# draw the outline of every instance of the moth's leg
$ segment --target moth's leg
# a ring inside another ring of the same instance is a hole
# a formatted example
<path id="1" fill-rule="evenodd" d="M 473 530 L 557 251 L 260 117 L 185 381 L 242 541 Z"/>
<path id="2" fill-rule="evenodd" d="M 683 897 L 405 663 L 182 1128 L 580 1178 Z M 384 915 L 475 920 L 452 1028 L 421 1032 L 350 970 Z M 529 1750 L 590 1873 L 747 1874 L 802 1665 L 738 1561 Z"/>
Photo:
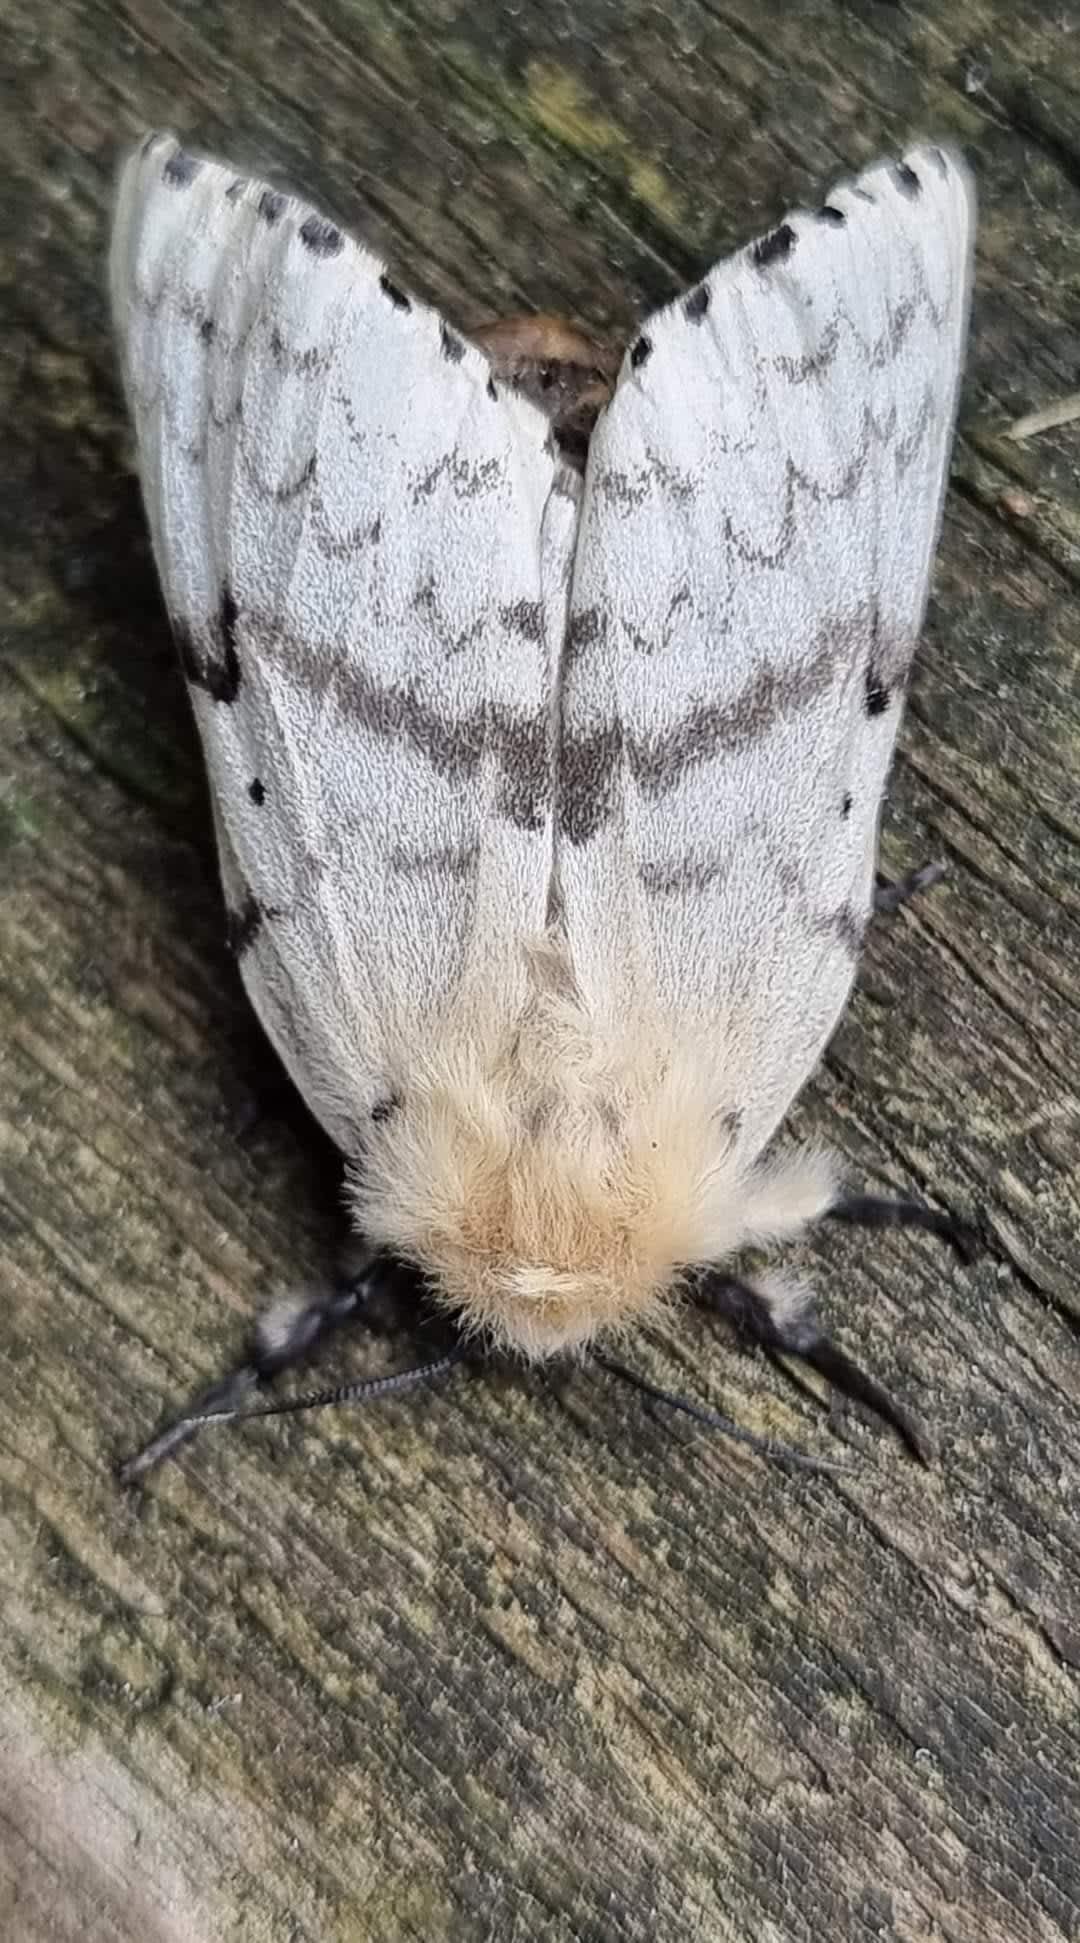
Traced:
<path id="1" fill-rule="evenodd" d="M 323 1337 L 347 1323 L 364 1319 L 377 1329 L 385 1325 L 381 1302 L 391 1266 L 383 1255 L 365 1247 L 347 1256 L 337 1279 L 317 1291 L 276 1301 L 258 1320 L 246 1359 L 191 1401 L 185 1412 L 118 1468 L 119 1481 L 130 1484 L 180 1449 L 199 1429 L 198 1419 L 240 1408 L 261 1386 L 307 1355 Z"/>
<path id="2" fill-rule="evenodd" d="M 947 874 L 944 862 L 934 861 L 907 873 L 897 880 L 889 880 L 880 875 L 874 890 L 873 907 L 875 914 L 893 912 L 910 899 L 939 882 Z"/>
<path id="3" fill-rule="evenodd" d="M 343 1272 L 326 1287 L 278 1298 L 258 1317 L 250 1349 L 250 1360 L 261 1381 L 268 1381 L 309 1354 L 324 1337 L 348 1322 L 368 1319 L 366 1311 L 386 1271 L 385 1263 L 373 1254 L 365 1267 L 353 1273 Z"/>
<path id="4" fill-rule="evenodd" d="M 918 1228 L 935 1235 L 949 1243 L 965 1263 L 974 1261 L 981 1250 L 982 1242 L 978 1231 L 973 1225 L 912 1198 L 893 1198 L 868 1195 L 843 1196 L 824 1210 L 827 1217 L 851 1225 L 877 1228 L 904 1227 Z"/>
<path id="5" fill-rule="evenodd" d="M 771 1299 L 766 1285 L 760 1289 L 737 1278 L 711 1273 L 694 1284 L 695 1297 L 712 1311 L 733 1324 L 740 1335 L 771 1354 L 796 1356 L 823 1375 L 836 1390 L 869 1408 L 894 1428 L 912 1453 L 924 1464 L 932 1463 L 932 1451 L 921 1429 L 907 1411 L 825 1334 L 809 1300 L 792 1301 L 787 1290 Z"/>

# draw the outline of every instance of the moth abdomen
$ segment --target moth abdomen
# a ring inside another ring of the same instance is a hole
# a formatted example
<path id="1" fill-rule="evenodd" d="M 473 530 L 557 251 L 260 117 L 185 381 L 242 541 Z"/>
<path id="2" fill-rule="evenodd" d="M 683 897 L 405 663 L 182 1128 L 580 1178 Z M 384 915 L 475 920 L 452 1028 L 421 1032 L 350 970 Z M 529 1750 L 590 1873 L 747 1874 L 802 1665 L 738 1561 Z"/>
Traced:
<path id="1" fill-rule="evenodd" d="M 732 1107 L 730 1078 L 693 1033 L 683 1033 L 646 1003 L 619 1020 L 603 1016 L 583 998 L 559 934 L 548 934 L 530 947 L 530 992 L 518 1018 L 485 1031 L 482 1004 L 443 1018 L 438 1039 L 409 1075 L 397 1111 L 384 1117 L 352 1179 L 351 1206 L 359 1231 L 386 1250 L 423 1268 L 437 1297 L 472 1331 L 533 1358 L 583 1346 L 602 1333 L 622 1330 L 675 1291 L 688 1265 L 726 1258 L 746 1240 L 795 1233 L 835 1194 L 835 1173 L 815 1151 L 799 1163 L 754 1173 L 738 1150 L 743 1114 Z"/>

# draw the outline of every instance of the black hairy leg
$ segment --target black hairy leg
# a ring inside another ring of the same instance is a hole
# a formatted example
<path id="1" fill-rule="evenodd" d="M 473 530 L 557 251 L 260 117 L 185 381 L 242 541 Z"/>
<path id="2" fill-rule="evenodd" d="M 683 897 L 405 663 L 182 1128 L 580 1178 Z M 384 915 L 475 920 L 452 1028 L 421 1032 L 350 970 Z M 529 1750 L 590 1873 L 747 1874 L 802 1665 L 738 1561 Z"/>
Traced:
<path id="1" fill-rule="evenodd" d="M 879 873 L 873 894 L 873 909 L 876 915 L 893 912 L 911 899 L 940 881 L 946 874 L 946 865 L 939 861 L 933 861 L 906 873 L 898 880 L 889 880 Z"/>
<path id="2" fill-rule="evenodd" d="M 328 1335 L 345 1324 L 360 1323 L 372 1334 L 385 1335 L 405 1326 L 408 1304 L 408 1320 L 415 1320 L 423 1300 L 422 1284 L 406 1269 L 389 1256 L 358 1239 L 349 1242 L 334 1280 L 302 1295 L 285 1295 L 263 1311 L 256 1324 L 249 1355 L 262 1381 L 270 1380 L 305 1357 Z"/>
<path id="3" fill-rule="evenodd" d="M 282 1299 L 259 1317 L 245 1359 L 193 1399 L 184 1412 L 135 1454 L 117 1466 L 121 1483 L 133 1483 L 180 1449 L 208 1420 L 258 1414 L 272 1414 L 314 1405 L 311 1400 L 295 1399 L 283 1405 L 261 1406 L 253 1400 L 281 1372 L 306 1358 L 326 1337 L 344 1325 L 360 1322 L 376 1333 L 386 1333 L 401 1318 L 403 1278 L 414 1301 L 419 1291 L 407 1271 L 380 1253 L 362 1247 L 353 1251 L 336 1279 L 311 1293 Z M 346 1400 L 345 1391 L 373 1395 L 402 1384 L 413 1372 L 400 1372 L 398 1380 L 392 1376 L 321 1393 L 318 1401 Z M 433 1322 L 428 1324 L 426 1334 L 435 1334 Z"/>
<path id="4" fill-rule="evenodd" d="M 742 1280 L 713 1272 L 703 1276 L 694 1284 L 694 1298 L 732 1324 L 742 1338 L 763 1348 L 770 1356 L 795 1356 L 819 1372 L 836 1390 L 868 1408 L 894 1428 L 910 1451 L 925 1465 L 933 1462 L 931 1447 L 914 1418 L 825 1334 L 810 1303 L 792 1305 L 770 1300 L 767 1294 Z"/>
<path id="5" fill-rule="evenodd" d="M 825 1212 L 828 1218 L 856 1226 L 879 1228 L 902 1227 L 917 1228 L 933 1234 L 950 1244 L 964 1263 L 970 1264 L 981 1251 L 982 1242 L 978 1231 L 973 1225 L 950 1214 L 939 1211 L 918 1200 L 906 1197 L 893 1198 L 868 1195 L 852 1195 L 839 1198 Z"/>

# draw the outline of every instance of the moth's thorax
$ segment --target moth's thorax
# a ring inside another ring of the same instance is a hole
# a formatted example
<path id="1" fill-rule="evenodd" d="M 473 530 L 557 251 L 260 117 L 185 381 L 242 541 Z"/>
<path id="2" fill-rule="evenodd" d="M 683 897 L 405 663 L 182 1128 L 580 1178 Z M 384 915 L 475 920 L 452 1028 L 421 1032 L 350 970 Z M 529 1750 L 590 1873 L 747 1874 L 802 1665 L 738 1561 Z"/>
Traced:
<path id="1" fill-rule="evenodd" d="M 685 1265 L 730 1253 L 742 1237 L 744 1196 L 737 1178 L 730 1100 L 699 1033 L 681 1036 L 644 1011 L 616 1020 L 595 1015 L 579 996 L 559 944 L 544 939 L 530 954 L 530 994 L 517 1019 L 498 1024 L 498 1003 L 465 1002 L 421 1056 L 411 1061 L 396 1113 L 378 1128 L 353 1187 L 356 1221 L 367 1236 L 425 1269 L 439 1298 L 471 1329 L 533 1358 L 582 1345 L 602 1330 L 625 1326 L 665 1295 Z"/>

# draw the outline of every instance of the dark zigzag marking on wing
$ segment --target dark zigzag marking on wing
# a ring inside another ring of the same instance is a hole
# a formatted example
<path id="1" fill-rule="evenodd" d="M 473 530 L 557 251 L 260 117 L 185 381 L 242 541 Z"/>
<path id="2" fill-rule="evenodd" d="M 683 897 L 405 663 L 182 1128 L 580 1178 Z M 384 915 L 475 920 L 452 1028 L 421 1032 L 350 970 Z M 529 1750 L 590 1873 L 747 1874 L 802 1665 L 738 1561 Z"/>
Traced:
<path id="1" fill-rule="evenodd" d="M 366 517 L 345 533 L 335 535 L 331 530 L 322 493 L 316 488 L 311 497 L 310 518 L 305 530 L 305 540 L 312 537 L 320 553 L 327 559 L 342 561 L 352 558 L 365 549 L 379 545 L 382 535 L 382 514 Z"/>
<path id="2" fill-rule="evenodd" d="M 896 305 L 887 305 L 885 327 L 879 335 L 864 335 L 845 304 L 835 304 L 818 342 L 796 358 L 787 355 L 757 356 L 754 361 L 756 373 L 773 371 L 796 386 L 828 371 L 849 341 L 855 346 L 868 370 L 879 371 L 898 360 L 921 313 L 928 317 L 936 335 L 941 336 L 956 313 L 957 299 L 965 286 L 951 278 L 948 291 L 940 307 L 934 303 L 926 278 L 923 255 L 915 244 L 908 244 L 910 287 Z"/>
<path id="3" fill-rule="evenodd" d="M 918 414 L 909 431 L 897 439 L 895 449 L 895 461 L 897 473 L 902 477 L 914 461 L 928 434 L 939 420 L 941 407 L 941 400 L 928 383 L 924 390 Z"/>
<path id="4" fill-rule="evenodd" d="M 336 346 L 310 346 L 303 350 L 294 350 L 285 343 L 269 309 L 261 304 L 241 331 L 234 333 L 223 330 L 220 320 L 207 311 L 205 297 L 188 286 L 175 284 L 165 264 L 158 288 L 152 291 L 136 276 L 132 283 L 131 296 L 133 306 L 155 320 L 163 308 L 178 322 L 200 336 L 208 346 L 212 341 L 218 363 L 237 362 L 247 354 L 250 341 L 257 333 L 266 340 L 268 354 L 277 366 L 288 373 L 304 376 L 319 375 L 329 367 L 336 353 Z M 221 258 L 228 259 L 228 248 L 221 251 Z M 208 336 L 207 325 L 213 326 Z"/>
<path id="5" fill-rule="evenodd" d="M 432 574 L 416 591 L 410 603 L 412 610 L 422 618 L 430 638 L 446 657 L 465 653 L 477 640 L 481 639 L 490 623 L 490 613 L 481 611 L 455 635 L 450 632 L 449 625 L 441 610 L 435 578 Z"/>
<path id="6" fill-rule="evenodd" d="M 819 377 L 829 370 L 837 355 L 840 342 L 840 329 L 838 317 L 833 316 L 825 328 L 816 346 L 799 357 L 777 356 L 771 359 L 771 368 L 793 386 L 801 385 L 814 377 Z"/>
<path id="7" fill-rule="evenodd" d="M 674 789 L 689 770 L 763 738 L 783 719 L 828 689 L 838 671 L 865 655 L 894 671 L 909 664 L 916 637 L 889 635 L 874 612 L 834 621 L 819 633 L 816 649 L 796 670 L 761 670 L 732 701 L 699 705 L 660 736 L 634 738 L 615 722 L 585 736 L 567 735 L 561 751 L 558 812 L 561 832 L 573 843 L 584 843 L 605 823 L 616 807 L 618 771 L 624 764 L 643 795 L 658 798 Z M 493 758 L 501 772 L 498 812 L 522 829 L 541 829 L 552 792 L 551 728 L 546 704 L 529 717 L 488 701 L 453 719 L 418 696 L 416 688 L 378 682 L 371 672 L 337 652 L 320 649 L 274 625 L 247 616 L 241 624 L 248 651 L 282 667 L 317 698 L 329 697 L 344 717 L 380 740 L 404 741 L 449 782 L 472 780 L 485 756 Z"/>
<path id="8" fill-rule="evenodd" d="M 135 273 L 131 286 L 131 304 L 154 319 L 167 303 L 177 318 L 208 342 L 214 342 L 219 361 L 233 360 L 246 352 L 250 338 L 257 329 L 268 332 L 268 350 L 279 367 L 298 375 L 318 374 L 332 365 L 337 346 L 293 350 L 286 344 L 265 306 L 257 310 L 243 330 L 234 335 L 222 330 L 219 320 L 209 315 L 203 298 L 188 287 L 176 285 L 169 274 L 162 274 L 157 290 L 152 290 Z M 314 213 L 304 214 L 303 205 L 297 205 L 297 235 L 303 242 L 305 228 L 312 234 L 332 234 L 338 238 L 338 249 L 349 248 L 356 254 L 358 272 L 362 264 L 378 265 L 351 237 Z M 441 357 L 454 365 L 465 360 L 471 348 L 433 311 L 427 313 L 438 322 Z M 386 301 L 386 277 L 376 278 L 381 299 Z M 496 395 L 485 372 L 489 395 Z M 226 245 L 219 255 L 226 257 L 229 253 Z M 476 371 L 471 374 L 480 383 Z"/>
<path id="9" fill-rule="evenodd" d="M 371 671 L 337 650 L 321 649 L 270 621 L 246 614 L 240 626 L 245 653 L 279 667 L 317 699 L 329 699 L 346 719 L 381 741 L 404 743 L 450 783 L 472 781 L 486 757 L 496 764 L 500 780 L 495 806 L 497 813 L 523 830 L 538 831 L 544 827 L 553 792 L 550 704 L 546 698 L 531 716 L 485 700 L 461 716 L 451 717 L 423 699 L 413 686 L 380 683 Z"/>
<path id="10" fill-rule="evenodd" d="M 323 495 L 317 488 L 318 454 L 315 449 L 290 479 L 273 484 L 252 455 L 249 443 L 241 434 L 235 447 L 256 498 L 266 503 L 283 504 L 297 497 L 311 485 L 317 485 L 311 501 L 312 537 L 325 557 L 341 561 L 380 539 L 380 518 L 365 518 L 345 534 L 334 534 Z M 453 449 L 412 482 L 413 503 L 430 496 L 444 477 L 457 498 L 470 499 L 496 492 L 505 477 L 505 456 L 497 454 L 477 463 Z M 175 437 L 178 411 L 163 373 L 154 387 L 128 386 L 133 408 L 138 415 L 149 416 L 158 409 L 167 430 Z M 216 430 L 223 431 L 245 423 L 242 390 L 225 411 L 209 401 L 206 416 Z M 292 368 L 301 376 L 322 370 L 329 360 L 319 353 L 297 354 Z M 332 397 L 347 419 L 350 439 L 361 445 L 365 437 L 343 392 Z M 202 465 L 206 456 L 206 440 L 182 450 L 191 465 Z M 183 319 L 201 332 L 204 313 L 192 304 Z M 245 346 L 253 326 L 244 333 Z M 228 351 L 223 342 L 217 349 Z"/>
<path id="11" fill-rule="evenodd" d="M 283 339 L 277 326 L 271 323 L 267 344 L 271 360 L 280 369 L 291 375 L 308 377 L 324 375 L 333 365 L 338 349 L 336 343 L 319 346 L 313 345 L 302 351 L 289 347 Z M 263 321 L 260 313 L 259 322 Z"/>
<path id="12" fill-rule="evenodd" d="M 804 871 L 795 858 L 780 849 L 770 835 L 768 826 L 762 823 L 757 825 L 757 835 L 763 843 L 785 896 L 795 908 L 799 921 L 808 933 L 835 941 L 853 963 L 858 957 L 864 933 L 872 911 L 872 890 L 867 896 L 862 914 L 848 899 L 831 911 L 821 913 L 808 888 Z"/>
<path id="13" fill-rule="evenodd" d="M 126 389 L 131 408 L 137 421 L 158 413 L 168 435 L 179 444 L 176 430 L 178 414 L 172 391 L 162 376 L 158 383 L 148 388 L 128 381 Z M 237 397 L 227 411 L 221 411 L 212 402 L 207 407 L 206 422 L 218 430 L 223 430 L 243 420 L 242 397 Z M 192 462 L 199 462 L 205 455 L 206 446 L 204 440 L 200 445 L 181 448 Z"/>
<path id="14" fill-rule="evenodd" d="M 785 461 L 778 537 L 773 548 L 757 545 L 737 529 L 732 515 L 726 511 L 717 518 L 717 531 L 745 564 L 774 569 L 784 563 L 801 528 L 796 509 L 799 496 L 815 504 L 837 504 L 855 496 L 876 447 L 887 449 L 896 436 L 898 415 L 895 403 L 880 422 L 867 404 L 863 409 L 860 431 L 853 452 L 836 482 L 818 480 L 805 473 L 790 456 Z M 669 466 L 660 473 L 650 451 L 647 464 L 632 477 L 615 470 L 599 471 L 592 484 L 596 495 L 627 511 L 640 506 L 658 489 L 672 493 L 679 504 L 692 501 L 699 487 L 691 475 L 676 475 Z M 905 473 L 937 421 L 937 401 L 929 390 L 924 394 L 916 421 L 895 446 L 897 473 Z"/>
<path id="15" fill-rule="evenodd" d="M 248 449 L 248 443 L 241 432 L 235 443 L 235 450 L 256 498 L 271 504 L 284 504 L 296 498 L 310 486 L 317 474 L 317 453 L 313 451 L 292 478 L 275 484 L 266 479 Z"/>
<path id="16" fill-rule="evenodd" d="M 733 853 L 730 847 L 721 855 L 703 856 L 688 852 L 672 859 L 643 861 L 638 866 L 638 878 L 646 892 L 653 897 L 672 897 L 685 894 L 700 895 L 705 889 L 723 882 L 733 867 Z"/>
<path id="17" fill-rule="evenodd" d="M 957 291 L 953 282 L 940 309 L 933 302 L 926 279 L 923 256 L 916 243 L 908 243 L 908 262 L 913 287 L 895 307 L 889 306 L 885 331 L 877 338 L 864 337 L 844 305 L 837 308 L 831 316 L 820 343 L 796 359 L 785 357 L 757 360 L 762 366 L 766 363 L 795 385 L 826 372 L 838 354 L 843 340 L 839 326 L 842 322 L 871 369 L 880 369 L 897 358 L 920 311 L 925 310 L 938 334 L 955 310 Z M 312 348 L 305 352 L 288 351 L 275 328 L 271 330 L 270 353 L 288 369 L 306 372 L 322 369 L 329 354 Z M 180 289 L 176 313 L 202 333 L 208 325 L 217 334 L 216 320 L 208 318 L 200 302 Z M 170 292 L 167 278 L 153 297 L 135 276 L 132 298 L 153 316 Z M 297 205 L 298 236 L 306 224 L 317 225 L 340 236 L 318 213 Z M 273 204 L 275 221 L 286 199 L 268 188 L 262 195 Z M 219 348 L 224 356 L 234 356 L 237 346 L 224 337 Z M 388 280 L 383 272 L 378 282 L 384 296 Z M 242 335 L 245 344 L 252 326 Z"/>
<path id="18" fill-rule="evenodd" d="M 616 719 L 584 734 L 566 733 L 560 750 L 557 809 L 560 832 L 573 844 L 588 842 L 617 809 L 619 771 L 625 769 L 643 795 L 656 799 L 674 790 L 691 769 L 761 741 L 782 721 L 828 690 L 843 668 L 888 669 L 891 689 L 897 687 L 912 660 L 918 634 L 913 630 L 886 627 L 875 605 L 850 616 L 833 618 L 820 628 L 808 656 L 794 669 L 761 669 L 738 695 L 722 702 L 698 704 L 664 732 L 637 737 Z"/>
<path id="19" fill-rule="evenodd" d="M 268 325 L 273 336 L 272 322 L 261 312 L 255 314 L 243 331 L 234 335 L 224 331 L 219 321 L 211 316 L 201 299 L 186 291 L 178 295 L 171 307 L 174 317 L 198 336 L 209 356 L 212 352 L 216 373 L 228 371 L 231 366 L 241 367 L 241 386 L 228 410 L 222 411 L 208 394 L 207 418 L 220 428 L 243 419 L 243 363 L 247 356 L 249 343 L 259 325 Z M 127 388 L 132 403 L 138 410 L 148 412 L 160 406 L 168 429 L 175 431 L 177 411 L 165 363 L 159 359 L 157 381 L 149 386 L 140 386 L 130 377 Z M 174 295 L 166 279 L 156 297 L 152 298 L 139 286 L 134 293 L 135 303 L 154 320 L 166 299 Z M 296 368 L 309 374 L 314 365 L 303 363 L 311 354 L 298 352 Z M 288 355 L 282 347 L 279 359 L 288 368 Z"/>
<path id="20" fill-rule="evenodd" d="M 296 499 L 311 488 L 309 536 L 326 559 L 345 560 L 381 539 L 381 515 L 367 516 L 343 534 L 334 532 L 318 482 L 319 455 L 315 449 L 290 478 L 274 484 L 251 455 L 251 444 L 242 431 L 234 447 L 255 498 L 263 503 L 281 505 Z M 431 494 L 444 476 L 456 497 L 470 499 L 497 492 L 506 472 L 501 454 L 478 465 L 461 457 L 455 448 L 412 485 L 414 501 Z M 132 405 L 139 416 L 149 416 L 157 406 L 166 429 L 175 438 L 177 411 L 164 381 L 150 391 L 131 386 Z M 245 424 L 242 393 L 225 413 L 211 406 L 206 416 L 217 432 Z M 206 460 L 206 441 L 181 449 L 190 464 L 198 466 Z"/>
<path id="21" fill-rule="evenodd" d="M 414 505 L 431 496 L 442 477 L 446 477 L 456 497 L 466 499 L 484 495 L 495 491 L 502 480 L 505 470 L 504 462 L 501 456 L 495 455 L 478 462 L 467 457 L 456 447 L 444 454 L 419 478 L 411 482 L 412 501 Z"/>
<path id="22" fill-rule="evenodd" d="M 504 627 L 529 642 L 538 643 L 544 639 L 545 629 L 545 609 L 542 601 L 533 602 L 523 598 L 499 608 L 499 618 Z"/>
<path id="23" fill-rule="evenodd" d="M 213 345 L 217 368 L 241 361 L 255 332 L 266 335 L 268 352 L 276 366 L 292 375 L 311 378 L 323 375 L 333 364 L 337 348 L 310 347 L 300 352 L 287 347 L 272 319 L 261 309 L 235 337 L 224 331 L 207 310 L 204 301 L 189 290 L 173 288 L 167 276 L 153 295 L 136 279 L 132 289 L 135 303 L 153 318 L 170 299 L 173 314 L 209 348 Z M 410 485 L 415 504 L 430 496 L 445 477 L 457 497 L 468 499 L 496 492 L 505 476 L 505 458 L 498 454 L 477 462 L 455 449 L 441 457 Z M 323 496 L 317 494 L 311 502 L 315 542 L 326 557 L 341 560 L 378 538 L 377 522 L 362 521 L 346 535 L 333 535 Z M 261 500 L 280 504 L 294 498 L 316 478 L 317 456 L 315 451 L 290 481 L 271 484 L 241 436 L 237 448 L 254 492 Z M 174 431 L 177 413 L 163 375 L 153 387 L 131 386 L 132 403 L 139 412 L 149 415 L 159 404 L 167 427 Z M 242 389 L 225 412 L 210 404 L 207 415 L 218 430 L 244 422 Z M 337 391 L 333 401 L 344 411 L 351 439 L 360 444 L 365 437 L 345 392 Z M 184 450 L 189 461 L 196 466 L 204 461 L 205 441 Z"/>
<path id="24" fill-rule="evenodd" d="M 757 820 L 740 833 L 739 842 L 756 841 L 763 845 L 787 904 L 804 931 L 838 942 L 846 956 L 853 961 L 858 958 L 871 909 L 869 902 L 861 915 L 848 899 L 832 911 L 821 914 L 808 894 L 804 872 L 791 856 L 783 852 L 770 839 L 765 824 Z M 638 877 L 647 895 L 654 898 L 701 895 L 705 890 L 724 882 L 733 864 L 730 845 L 724 854 L 708 855 L 689 853 L 663 861 L 645 861 L 638 865 Z M 769 921 L 768 929 L 775 928 L 776 918 Z"/>
<path id="25" fill-rule="evenodd" d="M 474 876 L 479 868 L 481 853 L 480 839 L 474 838 L 466 843 L 449 844 L 439 849 L 421 850 L 411 848 L 401 843 L 395 845 L 388 856 L 391 871 L 403 876 L 440 876 L 463 882 Z"/>

